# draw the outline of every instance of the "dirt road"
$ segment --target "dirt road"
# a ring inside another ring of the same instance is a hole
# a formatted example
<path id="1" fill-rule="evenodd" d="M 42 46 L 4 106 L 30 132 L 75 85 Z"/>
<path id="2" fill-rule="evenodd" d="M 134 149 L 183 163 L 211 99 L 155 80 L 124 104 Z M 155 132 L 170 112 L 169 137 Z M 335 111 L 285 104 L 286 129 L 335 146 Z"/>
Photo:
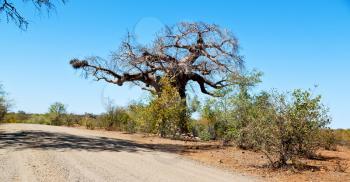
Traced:
<path id="1" fill-rule="evenodd" d="M 257 181 L 256 179 L 238 174 L 231 173 L 214 168 L 202 165 L 196 162 L 183 158 L 178 155 L 162 151 L 153 150 L 150 145 L 137 143 L 134 141 L 106 136 L 82 129 L 40 125 L 18 124 L 2 124 L 0 127 L 0 182 L 17 181 L 55 181 L 59 182 L 66 181 L 150 181 L 154 182 L 159 181 L 163 182 L 168 181 L 197 181 L 201 182 L 236 181 Z"/>

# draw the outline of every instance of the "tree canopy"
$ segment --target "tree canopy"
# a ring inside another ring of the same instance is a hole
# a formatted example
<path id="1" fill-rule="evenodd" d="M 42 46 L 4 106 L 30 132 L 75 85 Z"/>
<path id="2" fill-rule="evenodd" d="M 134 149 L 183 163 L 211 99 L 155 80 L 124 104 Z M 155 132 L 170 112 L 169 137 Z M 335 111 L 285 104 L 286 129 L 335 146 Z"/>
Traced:
<path id="1" fill-rule="evenodd" d="M 224 87 L 229 84 L 229 78 L 232 73 L 237 73 L 243 65 L 243 60 L 239 53 L 239 49 L 238 42 L 231 32 L 216 25 L 199 22 L 189 23 L 183 22 L 175 25 L 165 27 L 157 36 L 153 42 L 147 45 L 138 44 L 133 35 L 129 33 L 118 50 L 113 52 L 110 59 L 105 59 L 97 56 L 89 57 L 85 59 L 72 59 L 70 62 L 73 68 L 82 70 L 83 74 L 87 77 L 91 76 L 97 81 L 101 80 L 121 86 L 127 82 L 140 86 L 143 89 L 159 95 L 161 94 L 162 90 L 161 78 L 167 76 L 172 80 L 172 84 L 177 90 L 182 99 L 186 97 L 186 85 L 191 81 L 197 83 L 202 93 L 210 95 L 215 95 L 210 89 L 219 89 Z"/>

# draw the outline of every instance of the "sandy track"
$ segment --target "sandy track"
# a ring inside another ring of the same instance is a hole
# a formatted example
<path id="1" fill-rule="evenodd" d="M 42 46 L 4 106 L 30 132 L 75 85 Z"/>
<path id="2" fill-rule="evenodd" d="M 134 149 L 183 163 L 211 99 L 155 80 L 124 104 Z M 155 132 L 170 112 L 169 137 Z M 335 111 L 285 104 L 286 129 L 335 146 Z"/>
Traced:
<path id="1" fill-rule="evenodd" d="M 82 181 L 150 181 L 154 182 L 159 181 L 163 182 L 168 181 L 197 181 L 201 182 L 224 181 L 256 181 L 256 179 L 238 174 L 231 173 L 214 168 L 202 165 L 193 161 L 185 159 L 175 154 L 153 150 L 149 147 L 130 140 L 106 137 L 100 134 L 95 134 L 86 130 L 71 128 L 39 125 L 19 124 L 2 124 L 0 127 L 0 182 L 15 181 Z"/>

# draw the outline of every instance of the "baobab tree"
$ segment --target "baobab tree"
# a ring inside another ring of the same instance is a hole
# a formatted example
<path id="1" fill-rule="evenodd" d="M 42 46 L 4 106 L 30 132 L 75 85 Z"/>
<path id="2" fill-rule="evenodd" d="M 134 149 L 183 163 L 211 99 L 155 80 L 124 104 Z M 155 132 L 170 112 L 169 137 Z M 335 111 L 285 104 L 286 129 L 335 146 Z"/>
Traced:
<path id="1" fill-rule="evenodd" d="M 237 39 L 228 30 L 222 29 L 216 25 L 199 22 L 193 23 L 180 23 L 171 27 L 166 27 L 160 32 L 152 43 L 148 45 L 142 45 L 138 44 L 130 33 L 129 33 L 124 41 L 122 41 L 120 49 L 112 53 L 111 59 L 104 59 L 97 56 L 89 57 L 85 59 L 72 59 L 70 62 L 73 68 L 82 70 L 83 74 L 87 77 L 91 76 L 97 81 L 103 81 L 121 86 L 125 83 L 131 83 L 139 86 L 143 89 L 155 94 L 161 95 L 162 89 L 161 78 L 167 77 L 171 80 L 171 84 L 178 92 L 183 101 L 184 105 L 186 104 L 186 87 L 190 81 L 198 84 L 201 92 L 208 95 L 215 96 L 213 90 L 222 88 L 230 84 L 230 75 L 234 73 L 238 73 L 243 64 L 242 57 L 239 55 Z M 181 127 L 182 132 L 186 132 L 185 126 Z"/>
<path id="2" fill-rule="evenodd" d="M 29 24 L 26 18 L 19 12 L 18 7 L 17 9 L 18 4 L 13 3 L 12 0 L 0 0 L 0 15 L 4 14 L 7 20 L 7 22 L 12 21 L 22 30 L 26 30 Z M 52 2 L 56 0 L 22 0 L 22 2 L 27 3 L 25 2 L 30 2 L 34 5 L 37 10 L 42 10 L 40 9 L 45 8 L 49 11 L 55 8 L 54 2 Z M 64 3 L 68 0 L 58 0 L 56 1 L 60 1 Z M 14 2 L 19 3 L 20 0 Z M 0 19 L 1 21 L 1 16 Z"/>

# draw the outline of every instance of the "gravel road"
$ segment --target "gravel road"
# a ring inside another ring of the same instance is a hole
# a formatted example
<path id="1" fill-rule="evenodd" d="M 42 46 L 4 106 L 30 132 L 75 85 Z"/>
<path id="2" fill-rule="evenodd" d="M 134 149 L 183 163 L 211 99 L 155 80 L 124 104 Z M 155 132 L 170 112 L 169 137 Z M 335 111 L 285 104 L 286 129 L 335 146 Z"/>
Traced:
<path id="1" fill-rule="evenodd" d="M 0 124 L 0 182 L 23 181 L 57 182 L 70 181 L 126 181 L 130 182 L 137 181 L 148 181 L 157 182 L 174 181 L 178 182 L 193 181 L 203 182 L 236 181 L 257 181 L 255 178 L 232 173 L 197 163 L 172 153 L 154 150 L 146 145 L 140 144 L 130 140 L 114 138 L 100 134 L 96 134 L 87 130 L 74 128 L 25 124 Z"/>

